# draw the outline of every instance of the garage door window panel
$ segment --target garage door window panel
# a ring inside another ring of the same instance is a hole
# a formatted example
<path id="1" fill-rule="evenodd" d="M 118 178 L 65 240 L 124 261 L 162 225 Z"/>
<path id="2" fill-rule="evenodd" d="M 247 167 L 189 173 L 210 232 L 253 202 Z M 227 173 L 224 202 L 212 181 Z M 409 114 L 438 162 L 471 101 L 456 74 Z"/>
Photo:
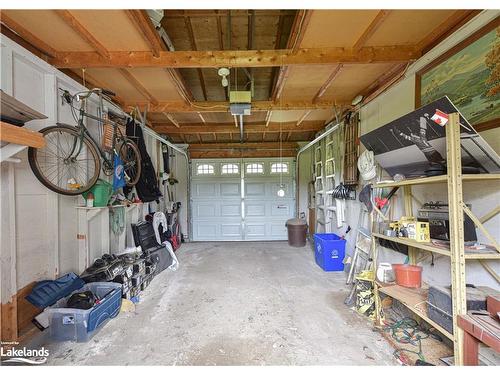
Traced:
<path id="1" fill-rule="evenodd" d="M 236 164 L 222 164 L 221 173 L 223 175 L 238 175 L 239 173 L 239 166 Z"/>
<path id="2" fill-rule="evenodd" d="M 289 164 L 287 163 L 283 163 L 279 162 L 281 163 L 272 163 L 271 166 L 271 174 L 289 174 Z"/>
<path id="3" fill-rule="evenodd" d="M 264 174 L 264 164 L 262 163 L 250 163 L 246 165 L 246 174 Z"/>
<path id="4" fill-rule="evenodd" d="M 198 164 L 197 167 L 197 175 L 214 175 L 215 173 L 215 168 L 213 164 Z"/>

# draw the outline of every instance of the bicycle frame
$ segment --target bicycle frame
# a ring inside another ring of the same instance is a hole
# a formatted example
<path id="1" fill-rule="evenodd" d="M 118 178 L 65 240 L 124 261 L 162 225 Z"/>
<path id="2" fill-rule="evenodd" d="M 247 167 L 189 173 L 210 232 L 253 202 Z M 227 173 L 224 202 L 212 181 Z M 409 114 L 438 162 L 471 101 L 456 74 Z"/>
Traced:
<path id="1" fill-rule="evenodd" d="M 77 158 L 81 151 L 83 143 L 83 138 L 88 137 L 94 143 L 101 157 L 104 161 L 104 166 L 111 167 L 113 163 L 113 159 L 108 157 L 106 152 L 94 138 L 87 128 L 84 122 L 84 118 L 89 118 L 98 121 L 99 124 L 104 124 L 104 119 L 100 116 L 95 116 L 85 111 L 85 107 L 87 99 L 94 91 L 91 90 L 86 96 L 82 97 L 80 107 L 78 111 L 79 114 L 76 128 L 79 130 L 79 143 L 76 138 L 74 143 L 67 159 Z M 113 128 L 112 150 L 115 150 L 116 141 L 118 137 L 123 138 L 125 137 L 121 132 L 116 122 L 109 120 Z M 103 113 L 103 108 L 102 95 L 99 91 L 98 95 L 99 97 L 99 113 Z M 70 105 L 73 105 L 71 101 Z"/>

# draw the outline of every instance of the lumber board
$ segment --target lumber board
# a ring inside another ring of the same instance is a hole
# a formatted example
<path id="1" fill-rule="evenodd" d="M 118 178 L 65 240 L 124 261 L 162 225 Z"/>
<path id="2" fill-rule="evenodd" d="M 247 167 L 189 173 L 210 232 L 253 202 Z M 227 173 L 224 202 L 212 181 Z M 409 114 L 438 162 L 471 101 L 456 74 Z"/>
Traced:
<path id="1" fill-rule="evenodd" d="M 41 148 L 45 146 L 46 142 L 42 135 L 38 132 L 6 123 L 2 121 L 0 124 L 0 141 L 22 145 L 37 148 Z"/>
<path id="2" fill-rule="evenodd" d="M 343 63 L 356 64 L 398 62 L 412 61 L 419 58 L 421 54 L 416 46 L 402 46 L 363 47 L 356 51 L 352 48 L 337 47 L 327 48 L 268 50 L 201 51 L 160 51 L 157 58 L 151 51 L 119 51 L 109 52 L 109 59 L 104 58 L 96 52 L 59 52 L 48 61 L 57 68 L 111 68 L 146 67 L 181 68 L 259 67 L 270 67 L 296 65 L 330 64 Z"/>

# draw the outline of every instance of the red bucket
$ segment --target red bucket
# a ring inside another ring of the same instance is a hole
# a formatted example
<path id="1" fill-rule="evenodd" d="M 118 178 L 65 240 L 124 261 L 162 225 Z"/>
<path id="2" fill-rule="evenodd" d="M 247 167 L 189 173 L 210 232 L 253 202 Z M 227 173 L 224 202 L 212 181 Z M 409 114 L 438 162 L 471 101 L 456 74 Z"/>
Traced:
<path id="1" fill-rule="evenodd" d="M 418 266 L 411 265 L 405 264 L 391 264 L 394 271 L 396 282 L 400 286 L 412 288 L 421 288 L 421 283 L 422 267 Z"/>

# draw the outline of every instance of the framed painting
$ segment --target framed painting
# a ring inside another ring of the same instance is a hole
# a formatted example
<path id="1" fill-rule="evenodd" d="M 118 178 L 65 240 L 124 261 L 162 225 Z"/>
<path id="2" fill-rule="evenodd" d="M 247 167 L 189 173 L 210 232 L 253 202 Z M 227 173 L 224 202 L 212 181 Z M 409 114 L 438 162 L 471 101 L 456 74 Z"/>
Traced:
<path id="1" fill-rule="evenodd" d="M 500 127 L 500 16 L 473 34 L 416 73 L 416 109 L 447 95 L 461 113 L 474 127 L 477 132 Z"/>

